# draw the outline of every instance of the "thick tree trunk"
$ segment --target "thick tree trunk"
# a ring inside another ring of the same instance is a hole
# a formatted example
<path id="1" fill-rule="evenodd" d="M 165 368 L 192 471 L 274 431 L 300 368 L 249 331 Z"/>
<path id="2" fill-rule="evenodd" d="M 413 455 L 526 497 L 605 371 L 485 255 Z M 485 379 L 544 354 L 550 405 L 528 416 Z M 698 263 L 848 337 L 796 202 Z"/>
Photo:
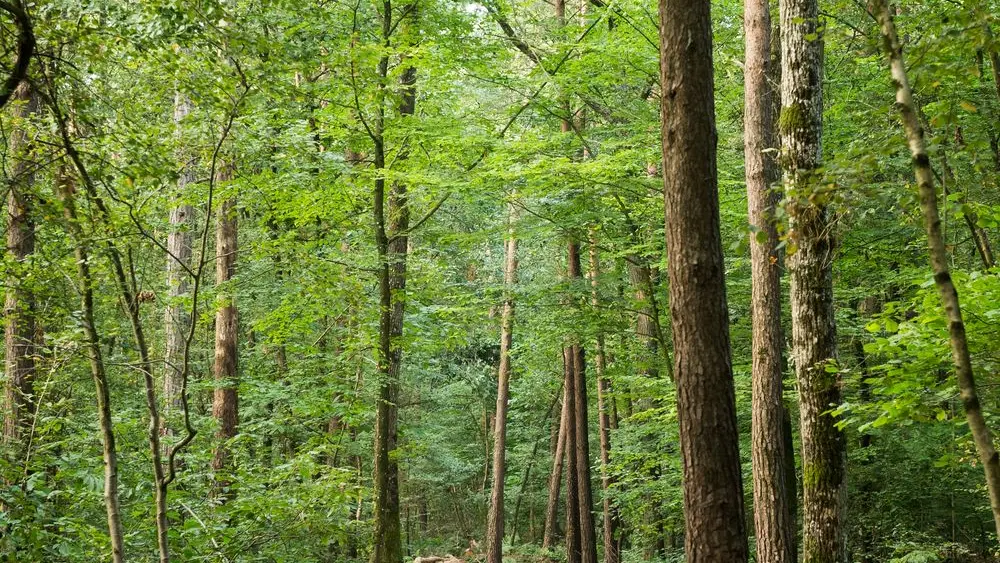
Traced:
<path id="1" fill-rule="evenodd" d="M 744 74 L 745 96 L 744 129 L 745 163 L 750 233 L 752 291 L 751 303 L 752 329 L 752 451 L 754 514 L 757 560 L 761 563 L 782 563 L 796 561 L 794 522 L 787 499 L 796 492 L 787 488 L 785 443 L 783 439 L 783 389 L 780 268 L 777 252 L 778 236 L 774 213 L 779 196 L 773 188 L 779 177 L 777 162 L 765 151 L 776 147 L 773 110 L 775 93 L 769 82 L 771 75 L 771 28 L 769 0 L 747 0 L 745 4 L 744 23 L 746 45 Z"/>
<path id="2" fill-rule="evenodd" d="M 501 323 L 500 348 L 500 362 L 498 372 L 498 385 L 494 426 L 493 477 L 491 501 L 487 520 L 486 559 L 487 563 L 501 563 L 504 532 L 504 487 L 506 472 L 505 460 L 507 417 L 510 378 L 512 369 L 510 355 L 512 344 L 514 317 L 514 307 L 513 288 L 516 283 L 517 269 L 517 240 L 514 233 L 515 209 L 512 203 L 509 212 L 507 238 L 505 242 L 505 283 L 507 294 L 504 301 Z"/>
<path id="3" fill-rule="evenodd" d="M 188 308 L 183 301 L 188 292 L 189 271 L 192 254 L 192 230 L 193 207 L 179 200 L 169 213 L 170 228 L 167 240 L 167 274 L 168 294 L 166 302 L 164 324 L 165 338 L 164 361 L 164 411 L 163 424 L 165 432 L 170 433 L 170 417 L 181 409 L 181 397 L 184 350 L 190 321 Z M 182 167 L 177 182 L 176 195 L 182 198 L 187 185 L 195 181 L 193 165 L 186 156 L 181 155 Z M 174 120 L 179 134 L 182 130 L 182 122 L 192 111 L 191 101 L 178 92 L 175 96 Z"/>
<path id="4" fill-rule="evenodd" d="M 546 549 L 554 547 L 558 524 L 558 505 L 564 465 L 566 444 L 569 426 L 569 411 L 570 403 L 564 381 L 562 392 L 563 397 L 555 447 L 553 457 L 553 465 L 549 480 L 544 526 L 542 547 Z"/>
<path id="5" fill-rule="evenodd" d="M 30 287 L 22 283 L 23 275 L 16 273 L 8 281 L 3 314 L 5 321 L 5 372 L 3 442 L 9 446 L 8 452 L 19 452 L 28 445 L 22 442 L 22 434 L 30 425 L 35 403 L 33 395 L 33 381 L 35 370 L 35 299 Z M 23 123 L 38 111 L 38 96 L 27 81 L 22 81 L 14 93 L 15 108 L 14 117 L 20 122 L 15 124 L 9 138 L 10 173 L 7 179 L 7 251 L 11 259 L 18 264 L 25 263 L 34 252 L 35 238 L 29 191 L 34 183 L 34 164 L 31 160 L 32 142 Z"/>
<path id="6" fill-rule="evenodd" d="M 104 496 L 113 562 L 120 563 L 124 562 L 124 542 L 118 488 L 117 455 L 110 400 L 109 386 L 101 351 L 100 337 L 95 324 L 94 281 L 90 266 L 90 250 L 77 215 L 74 201 L 75 185 L 68 170 L 62 169 L 58 177 L 58 189 L 63 205 L 67 225 L 75 244 L 74 254 L 77 265 L 77 275 L 81 293 L 81 315 L 80 319 L 86 340 L 89 363 L 96 390 L 99 427 L 102 444 L 102 455 L 104 466 Z"/>
<path id="7" fill-rule="evenodd" d="M 401 340 L 403 329 L 409 222 L 409 210 L 406 184 L 394 181 L 387 195 L 384 176 L 376 179 L 374 199 L 376 241 L 380 262 L 378 278 L 380 301 L 380 331 L 378 364 L 379 392 L 376 414 L 374 472 L 375 505 L 374 542 L 370 563 L 399 563 L 402 559 L 398 463 L 393 454 L 397 442 L 398 402 L 402 361 Z M 406 66 L 400 77 L 401 100 L 398 109 L 401 116 L 411 116 L 415 113 L 416 90 L 416 68 L 407 65 L 405 57 L 401 63 Z M 380 171 L 386 168 L 383 131 L 384 123 L 384 108 L 380 106 L 374 150 L 375 168 Z M 383 3 L 383 38 L 388 46 L 393 32 L 391 4 L 387 1 Z M 388 75 L 388 56 L 379 61 L 379 73 L 384 83 Z M 397 163 L 407 158 L 407 148 L 402 146 L 396 156 Z M 416 20 L 417 8 L 415 2 L 407 12 L 409 18 Z M 404 24 L 402 34 L 409 35 L 409 26 Z"/>
<path id="8" fill-rule="evenodd" d="M 227 474 L 232 470 L 228 441 L 236 436 L 238 420 L 238 312 L 231 283 L 235 270 L 238 251 L 238 226 L 234 199 L 227 199 L 220 207 L 217 218 L 216 241 L 216 266 L 217 308 L 215 324 L 215 348 L 213 370 L 215 385 L 213 400 L 213 416 L 217 422 L 216 444 L 211 467 L 215 473 L 216 487 L 224 498 L 229 495 L 224 491 L 231 483 Z M 216 182 L 220 184 L 231 180 L 231 169 L 225 164 L 217 175 Z"/>
<path id="9" fill-rule="evenodd" d="M 789 0 L 781 2 L 782 105 L 779 120 L 782 162 L 789 220 L 788 244 L 793 251 L 789 261 L 793 334 L 792 347 L 800 397 L 803 485 L 803 555 L 805 563 L 840 563 L 846 561 L 846 547 L 844 530 L 846 502 L 846 440 L 828 411 L 840 402 L 840 384 L 836 362 L 836 332 L 832 289 L 833 232 L 819 175 L 822 128 L 822 71 L 823 49 L 817 0 Z"/>
<path id="10" fill-rule="evenodd" d="M 610 383 L 605 375 L 606 363 L 603 332 L 599 332 L 596 338 L 595 353 L 595 368 L 597 375 L 597 386 L 598 400 L 602 498 L 604 563 L 620 563 L 622 544 L 618 533 L 619 519 L 617 509 L 610 499 L 610 490 L 614 483 L 608 469 L 611 453 L 611 435 L 613 413 L 610 407 Z M 600 305 L 598 292 L 600 271 L 600 263 L 596 243 L 596 239 L 592 233 L 589 247 L 590 269 L 589 273 L 592 290 L 592 304 L 595 308 Z"/>
<path id="11" fill-rule="evenodd" d="M 665 193 L 666 237 L 679 430 L 683 469 L 684 512 L 686 524 L 685 547 L 688 563 L 746 562 L 748 558 L 734 390 L 731 365 L 728 317 L 721 243 L 716 161 L 717 137 L 714 116 L 711 4 L 708 0 L 660 0 L 660 67 L 663 170 Z"/>
<path id="12" fill-rule="evenodd" d="M 935 280 L 949 324 L 950 343 L 958 386 L 973 440 L 983 466 L 997 533 L 1000 537 L 1000 457 L 994 447 L 990 430 L 985 422 L 977 392 L 958 295 L 950 276 L 947 253 L 941 231 L 941 222 L 937 207 L 937 194 L 922 131 L 914 105 L 902 55 L 902 50 L 887 0 L 874 0 L 874 11 L 881 25 L 884 45 L 889 61 L 893 83 L 896 89 L 896 105 L 899 109 L 912 158 L 928 240 L 930 260 Z"/>

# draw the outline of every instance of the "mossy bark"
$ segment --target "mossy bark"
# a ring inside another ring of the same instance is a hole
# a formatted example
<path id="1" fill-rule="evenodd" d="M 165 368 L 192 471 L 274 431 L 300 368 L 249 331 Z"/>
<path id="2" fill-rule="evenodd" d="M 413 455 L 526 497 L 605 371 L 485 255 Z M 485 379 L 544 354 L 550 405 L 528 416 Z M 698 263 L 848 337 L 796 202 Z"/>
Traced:
<path id="1" fill-rule="evenodd" d="M 800 401 L 800 429 L 802 440 L 803 493 L 803 562 L 808 563 L 842 563 L 846 561 L 845 521 L 846 501 L 846 440 L 828 411 L 841 400 L 839 379 L 836 369 L 837 351 L 833 296 L 832 269 L 835 240 L 828 205 L 828 195 L 822 187 L 821 174 L 823 40 L 817 0 L 787 0 L 780 3 L 780 16 L 782 73 L 781 84 L 782 105 L 779 120 L 783 177 L 789 222 L 787 240 L 791 254 L 789 261 L 792 328 L 792 350 Z"/>

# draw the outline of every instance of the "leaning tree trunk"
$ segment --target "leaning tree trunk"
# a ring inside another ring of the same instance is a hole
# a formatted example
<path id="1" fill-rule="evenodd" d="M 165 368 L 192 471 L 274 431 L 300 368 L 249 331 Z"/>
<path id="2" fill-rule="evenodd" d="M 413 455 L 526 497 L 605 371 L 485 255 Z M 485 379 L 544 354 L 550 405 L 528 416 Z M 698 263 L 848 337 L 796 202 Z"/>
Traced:
<path id="1" fill-rule="evenodd" d="M 827 208 L 829 193 L 824 191 L 820 176 L 822 121 L 822 41 L 817 0 L 787 0 L 781 2 L 780 13 L 782 76 L 782 105 L 779 120 L 782 163 L 789 221 L 788 243 L 793 252 L 789 260 L 792 322 L 792 350 L 799 390 L 802 446 L 803 496 L 803 559 L 805 563 L 839 563 L 847 560 L 844 529 L 846 502 L 846 439 L 828 412 L 832 405 L 840 404 L 840 384 L 836 362 L 836 332 L 833 301 L 832 268 L 834 245 L 833 227 Z"/>
<path id="2" fill-rule="evenodd" d="M 796 561 L 794 521 L 788 498 L 796 492 L 787 488 L 785 443 L 783 437 L 783 389 L 780 268 L 777 252 L 778 238 L 774 212 L 778 201 L 777 193 L 773 188 L 779 176 L 776 161 L 764 151 L 775 148 L 773 101 L 776 95 L 768 80 L 772 77 L 770 0 L 746 0 L 744 22 L 746 44 L 744 77 L 745 93 L 744 132 L 746 177 L 750 233 L 752 292 L 751 303 L 752 325 L 752 450 L 754 514 L 757 560 L 761 563 L 780 563 Z"/>
<path id="3" fill-rule="evenodd" d="M 164 378 L 163 382 L 165 407 L 162 421 L 165 431 L 170 432 L 170 415 L 180 412 L 184 351 L 190 320 L 187 307 L 183 302 L 183 298 L 188 292 L 189 271 L 192 254 L 192 229 L 193 207 L 183 201 L 186 186 L 195 181 L 193 165 L 186 154 L 181 153 L 182 167 L 177 183 L 175 205 L 169 212 L 170 229 L 167 240 L 167 274 L 168 294 L 166 302 L 164 324 L 165 339 L 164 360 Z M 175 95 L 174 118 L 178 132 L 183 131 L 183 121 L 192 111 L 191 103 L 181 92 Z"/>
<path id="4" fill-rule="evenodd" d="M 58 192 L 63 204 L 67 226 L 75 245 L 74 253 L 77 266 L 77 276 L 81 294 L 81 322 L 84 333 L 90 367 L 96 390 L 99 427 L 102 444 L 102 455 L 104 466 L 104 499 L 112 551 L 112 562 L 120 563 L 124 562 L 124 542 L 118 488 L 117 455 L 110 400 L 109 384 L 102 356 L 100 337 L 95 324 L 94 281 L 90 265 L 90 248 L 76 212 L 74 200 L 75 186 L 70 172 L 64 167 L 58 174 Z"/>
<path id="5" fill-rule="evenodd" d="M 213 401 L 213 417 L 217 420 L 216 444 L 212 461 L 212 467 L 216 481 L 215 486 L 223 499 L 230 495 L 226 490 L 231 484 L 229 473 L 232 469 L 229 441 L 236 436 L 238 420 L 238 312 L 231 282 L 235 271 L 238 249 L 237 217 L 234 197 L 223 202 L 218 213 L 216 233 L 216 266 L 217 308 L 215 324 L 215 351 L 213 367 L 215 386 Z M 223 165 L 215 181 L 221 183 L 230 181 L 232 172 L 229 165 Z"/>
<path id="6" fill-rule="evenodd" d="M 506 470 L 505 460 L 507 417 L 511 368 L 510 354 L 512 343 L 514 316 L 514 305 L 513 288 L 516 283 L 517 267 L 517 240 L 514 233 L 515 209 L 511 202 L 508 220 L 509 224 L 507 238 L 505 242 L 505 284 L 507 293 L 505 297 L 501 321 L 500 350 L 500 362 L 498 372 L 498 386 L 494 427 L 493 478 L 491 500 L 487 521 L 486 558 L 487 563 L 501 563 L 504 532 L 504 489 Z"/>
<path id="7" fill-rule="evenodd" d="M 918 117 L 915 109 L 902 55 L 902 50 L 887 0 L 875 0 L 874 9 L 881 26 L 884 45 L 890 64 L 892 79 L 896 89 L 896 105 L 900 111 L 917 181 L 925 228 L 927 232 L 931 266 L 948 322 L 953 361 L 960 394 L 973 440 L 983 466 L 997 533 L 1000 538 L 1000 457 L 994 447 L 990 430 L 985 422 L 976 388 L 964 323 L 957 292 L 950 276 L 947 253 L 941 230 L 941 222 L 937 207 L 937 195 L 930 163 Z"/>
<path id="8" fill-rule="evenodd" d="M 717 139 L 714 116 L 712 30 L 709 0 L 660 0 L 660 68 L 663 172 L 665 193 L 666 234 L 678 420 L 682 455 L 686 553 L 688 563 L 740 563 L 748 560 L 735 399 L 730 354 L 729 328 L 720 227 L 716 161 Z"/>
<path id="9" fill-rule="evenodd" d="M 33 381 L 35 370 L 35 301 L 30 285 L 22 282 L 25 278 L 19 271 L 8 279 L 3 315 L 5 322 L 5 379 L 3 440 L 11 452 L 20 452 L 22 448 L 22 432 L 29 427 L 34 410 Z M 9 139 L 9 154 L 12 160 L 8 179 L 7 216 L 7 251 L 11 259 L 20 266 L 28 261 L 34 252 L 35 238 L 29 191 L 34 183 L 34 165 L 31 160 L 32 141 L 29 137 L 25 121 L 38 111 L 38 97 L 28 81 L 22 81 L 14 93 L 16 104 L 14 116 L 16 120 Z"/>
<path id="10" fill-rule="evenodd" d="M 554 547 L 557 533 L 558 519 L 558 506 L 565 456 L 566 443 L 569 425 L 569 408 L 570 404 L 564 382 L 562 393 L 563 397 L 560 417 L 558 425 L 556 444 L 553 459 L 553 466 L 549 479 L 542 545 L 543 549 L 548 549 Z"/>

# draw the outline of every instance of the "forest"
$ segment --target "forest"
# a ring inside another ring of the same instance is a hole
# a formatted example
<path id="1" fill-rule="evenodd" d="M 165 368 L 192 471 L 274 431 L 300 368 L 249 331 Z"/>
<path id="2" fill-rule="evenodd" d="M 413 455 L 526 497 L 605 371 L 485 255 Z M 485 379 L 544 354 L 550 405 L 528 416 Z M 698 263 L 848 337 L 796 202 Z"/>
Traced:
<path id="1" fill-rule="evenodd" d="M 566 563 L 989 563 L 1000 558 L 1000 273 L 993 246 L 1000 232 L 1000 22 L 996 0 L 0 0 L 0 150 L 4 348 L 0 403 L 0 561 L 12 563 L 172 562 Z"/>

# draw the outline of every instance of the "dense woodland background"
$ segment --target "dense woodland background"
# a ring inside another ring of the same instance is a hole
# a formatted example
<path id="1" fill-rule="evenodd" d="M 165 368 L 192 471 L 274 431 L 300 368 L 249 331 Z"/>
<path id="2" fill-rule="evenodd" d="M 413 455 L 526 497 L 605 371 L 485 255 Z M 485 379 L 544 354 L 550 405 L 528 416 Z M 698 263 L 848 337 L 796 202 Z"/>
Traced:
<path id="1" fill-rule="evenodd" d="M 499 442 L 505 561 L 567 560 L 566 532 L 582 522 L 584 545 L 570 548 L 569 561 L 684 561 L 685 524 L 662 175 L 660 33 L 656 3 L 646 0 L 41 0 L 0 2 L 3 71 L 17 76 L 16 53 L 30 24 L 33 48 L 25 76 L 1 113 L 6 328 L 3 456 L 0 456 L 0 559 L 13 562 L 166 561 L 378 562 L 448 554 L 485 557 Z M 802 38 L 822 48 L 822 167 L 813 171 L 810 192 L 787 192 L 766 226 L 749 221 L 745 161 L 744 3 L 718 0 L 711 4 L 720 227 L 743 496 L 735 501 L 755 548 L 751 426 L 751 248 L 776 228 L 778 249 L 768 264 L 781 273 L 785 431 L 792 470 L 781 488 L 801 534 L 802 489 L 829 475 L 804 469 L 786 271 L 804 242 L 787 221 L 796 203 L 827 208 L 837 352 L 821 369 L 837 404 L 820 404 L 846 448 L 845 551 L 805 561 L 993 562 L 999 547 L 982 468 L 956 386 L 947 323 L 930 266 L 918 192 L 876 17 L 880 2 L 824 0 Z M 961 300 L 977 384 L 987 427 L 998 428 L 1000 414 L 1000 274 L 990 245 L 1000 235 L 1000 5 L 994 1 L 906 0 L 892 6 L 917 113 L 927 142 L 950 272 Z M 581 381 L 583 457 L 563 454 L 564 383 Z M 567 519 L 560 495 L 583 487 L 575 476 L 562 483 L 563 461 L 584 476 L 589 465 L 590 538 L 585 517 Z M 780 91 L 782 21 L 771 1 L 770 89 Z M 776 93 L 768 161 L 778 152 L 777 128 L 797 128 L 801 113 L 781 111 Z M 723 450 L 732 436 L 702 435 L 701 445 Z M 495 424 L 498 404 L 506 406 L 505 427 Z"/>

